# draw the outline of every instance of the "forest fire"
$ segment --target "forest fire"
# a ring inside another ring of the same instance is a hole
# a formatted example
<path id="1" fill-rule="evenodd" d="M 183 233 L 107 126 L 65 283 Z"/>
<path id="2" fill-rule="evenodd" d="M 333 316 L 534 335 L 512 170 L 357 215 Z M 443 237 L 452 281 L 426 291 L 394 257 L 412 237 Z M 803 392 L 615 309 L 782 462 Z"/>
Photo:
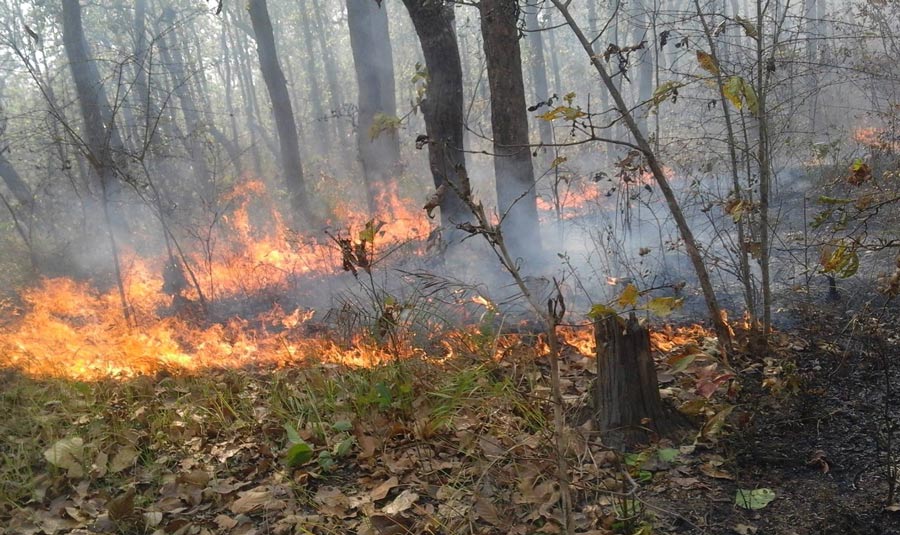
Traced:
<path id="1" fill-rule="evenodd" d="M 37 376 L 62 376 L 83 379 L 130 376 L 178 369 L 188 371 L 209 367 L 238 367 L 254 364 L 280 365 L 308 358 L 366 367 L 388 358 L 388 351 L 359 339 L 352 349 L 341 348 L 328 339 L 305 336 L 304 324 L 313 318 L 313 310 L 284 310 L 277 304 L 244 317 L 239 315 L 213 324 L 193 313 L 184 303 L 195 304 L 201 291 L 209 299 L 243 298 L 294 289 L 298 277 L 325 277 L 340 271 L 340 253 L 332 243 L 293 236 L 269 202 L 266 217 L 270 227 L 264 231 L 252 222 L 250 204 L 266 199 L 265 189 L 261 182 L 249 181 L 227 194 L 222 201 L 234 204 L 215 238 L 220 245 L 191 255 L 186 259 L 193 268 L 199 289 L 189 285 L 173 295 L 164 291 L 163 258 L 145 259 L 129 253 L 122 262 L 124 292 L 133 326 L 123 317 L 121 297 L 115 289 L 101 290 L 68 278 L 45 279 L 20 295 L 24 310 L 9 313 L 17 317 L 0 331 L 0 364 Z M 390 190 L 380 199 L 384 212 L 392 214 L 389 222 L 379 226 L 377 246 L 392 247 L 407 241 L 424 239 L 429 229 L 428 221 L 410 208 L 413 204 Z M 364 228 L 366 218 L 345 207 L 340 210 L 342 220 L 351 230 Z"/>
<path id="2" fill-rule="evenodd" d="M 896 133 L 891 131 L 872 127 L 860 128 L 853 131 L 853 140 L 858 143 L 873 150 L 881 152 L 894 153 L 900 152 L 900 138 L 896 138 Z"/>

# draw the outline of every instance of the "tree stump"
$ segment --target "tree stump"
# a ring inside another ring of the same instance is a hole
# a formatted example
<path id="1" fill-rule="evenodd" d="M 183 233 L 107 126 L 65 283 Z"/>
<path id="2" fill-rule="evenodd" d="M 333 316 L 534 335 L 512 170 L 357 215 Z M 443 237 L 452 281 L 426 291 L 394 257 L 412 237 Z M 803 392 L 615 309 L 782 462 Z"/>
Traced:
<path id="1" fill-rule="evenodd" d="M 664 406 L 660 397 L 655 367 L 651 354 L 649 330 L 640 324 L 632 312 L 627 321 L 615 315 L 608 315 L 595 320 L 594 327 L 597 351 L 598 375 L 595 383 L 594 408 L 599 428 L 606 443 L 614 447 L 625 447 L 648 443 L 655 438 L 672 434 L 682 428 L 686 421 L 679 413 Z"/>

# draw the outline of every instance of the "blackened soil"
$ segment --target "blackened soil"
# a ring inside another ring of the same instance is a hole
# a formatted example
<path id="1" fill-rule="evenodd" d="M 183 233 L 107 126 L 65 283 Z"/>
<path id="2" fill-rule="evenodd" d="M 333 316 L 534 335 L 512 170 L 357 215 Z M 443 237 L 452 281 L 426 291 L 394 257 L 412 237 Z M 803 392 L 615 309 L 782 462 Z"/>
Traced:
<path id="1" fill-rule="evenodd" d="M 767 487 L 776 491 L 778 498 L 767 507 L 757 512 L 737 511 L 731 503 L 722 503 L 719 512 L 725 518 L 716 533 L 728 533 L 739 522 L 759 528 L 758 534 L 900 534 L 900 513 L 885 510 L 888 487 L 888 466 L 891 461 L 900 469 L 900 354 L 900 319 L 895 312 L 864 310 L 860 313 L 820 309 L 806 313 L 794 334 L 807 346 L 782 358 L 783 378 L 797 382 L 793 393 L 777 399 L 761 387 L 762 371 L 757 369 L 760 381 L 748 376 L 744 404 L 750 418 L 747 425 L 733 434 L 725 446 L 730 452 L 731 468 L 741 488 Z"/>

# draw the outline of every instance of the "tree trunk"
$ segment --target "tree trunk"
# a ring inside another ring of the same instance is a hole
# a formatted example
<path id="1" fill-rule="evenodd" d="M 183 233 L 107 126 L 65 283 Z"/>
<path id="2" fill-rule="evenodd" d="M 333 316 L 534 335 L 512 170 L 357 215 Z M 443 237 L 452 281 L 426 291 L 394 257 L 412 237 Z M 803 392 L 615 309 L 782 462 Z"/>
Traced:
<path id="1" fill-rule="evenodd" d="M 190 157 L 197 186 L 205 198 L 211 201 L 215 201 L 215 187 L 209 169 L 203 144 L 203 125 L 199 113 L 199 107 L 194 98 L 185 71 L 185 60 L 180 47 L 186 46 L 186 42 L 175 37 L 175 11 L 168 7 L 163 13 L 160 22 L 169 26 L 169 29 L 157 28 L 157 32 L 161 35 L 159 49 L 163 60 L 173 79 L 173 90 L 179 101 L 186 128 L 186 138 L 182 141 Z"/>
<path id="2" fill-rule="evenodd" d="M 313 138 L 320 152 L 326 155 L 332 150 L 332 143 L 330 130 L 331 126 L 328 122 L 328 118 L 322 103 L 324 97 L 320 89 L 316 64 L 316 54 L 311 53 L 314 49 L 314 45 L 309 17 L 306 9 L 300 9 L 299 11 L 304 44 L 307 53 L 303 54 L 306 60 L 305 67 L 305 76 L 309 86 L 308 100 L 311 102 L 313 118 Z"/>
<path id="3" fill-rule="evenodd" d="M 609 92 L 622 118 L 635 140 L 636 144 L 646 161 L 673 217 L 680 236 L 684 242 L 685 249 L 700 284 L 709 314 L 721 346 L 726 355 L 731 346 L 730 330 L 724 320 L 702 253 L 660 162 L 656 154 L 639 128 L 621 94 L 603 65 L 602 56 L 598 56 L 591 44 L 572 17 L 562 0 L 551 0 L 564 17 L 566 22 L 575 34 Z"/>
<path id="4" fill-rule="evenodd" d="M 536 7 L 526 8 L 526 27 L 528 31 L 528 40 L 530 51 L 530 68 L 534 92 L 534 106 L 541 102 L 546 102 L 550 97 L 548 85 L 546 63 L 544 54 L 543 39 L 541 32 Z M 553 131 L 551 122 L 535 118 L 538 124 L 539 139 L 541 144 L 549 145 L 553 143 Z M 539 151 L 546 161 L 547 149 L 543 148 Z"/>
<path id="5" fill-rule="evenodd" d="M 87 153 L 88 159 L 100 180 L 102 211 L 110 246 L 113 265 L 124 317 L 127 323 L 131 323 L 131 314 L 127 300 L 120 268 L 118 247 L 113 228 L 128 229 L 119 204 L 110 205 L 119 200 L 121 184 L 117 177 L 117 165 L 115 152 L 121 154 L 123 146 L 95 64 L 90 58 L 82 24 L 80 0 L 64 0 L 62 4 L 63 34 L 63 44 L 75 84 L 84 125 L 83 136 L 87 145 L 81 148 Z"/>
<path id="6" fill-rule="evenodd" d="M 655 367 L 651 354 L 649 331 L 646 326 L 640 325 L 633 312 L 627 321 L 615 315 L 608 315 L 594 321 L 597 358 L 597 378 L 595 382 L 594 405 L 600 430 L 605 443 L 619 448 L 645 444 L 659 436 L 667 436 L 677 431 L 684 422 L 678 413 L 666 409 L 661 401 Z"/>
<path id="7" fill-rule="evenodd" d="M 462 236 L 456 229 L 457 224 L 470 220 L 471 216 L 459 193 L 467 194 L 468 187 L 463 146 L 463 85 L 461 65 L 454 26 L 454 12 L 452 6 L 430 0 L 404 0 L 421 44 L 429 77 L 426 96 L 421 105 L 425 120 L 428 143 L 430 166 L 436 189 L 447 183 L 440 203 L 442 224 L 445 233 L 444 240 L 450 243 L 456 242 Z"/>
<path id="8" fill-rule="evenodd" d="M 260 67 L 273 107 L 280 145 L 282 169 L 287 186 L 294 217 L 309 222 L 313 217 L 310 208 L 303 173 L 296 125 L 285 79 L 278 61 L 273 32 L 265 0 L 249 0 L 249 11 L 257 45 Z"/>
<path id="9" fill-rule="evenodd" d="M 519 44 L 518 11 L 516 0 L 482 0 L 480 5 L 482 34 L 491 94 L 491 120 L 493 136 L 495 183 L 503 236 L 514 257 L 534 260 L 542 249 L 536 204 L 535 181 L 529 144 L 525 93 Z"/>
<path id="10" fill-rule="evenodd" d="M 396 129 L 390 128 L 373 130 L 377 115 L 393 118 L 397 115 L 393 61 L 386 6 L 380 6 L 372 0 L 347 0 L 348 23 L 358 88 L 358 107 L 359 111 L 357 141 L 366 186 L 370 212 L 375 213 L 377 196 L 385 183 L 396 169 L 400 158 L 399 137 Z"/>
<path id="11" fill-rule="evenodd" d="M 345 121 L 340 116 L 343 99 L 341 87 L 338 63 L 335 58 L 334 46 L 329 46 L 325 37 L 330 33 L 319 0 L 313 0 L 313 11 L 315 15 L 315 32 L 318 44 L 321 50 L 326 79 L 329 89 L 329 100 L 330 108 L 329 121 L 334 122 L 333 127 L 339 139 L 338 143 L 341 147 L 346 140 Z M 382 36 L 384 42 L 390 47 L 389 36 L 385 28 L 385 32 Z M 386 6 L 382 5 L 382 12 L 386 11 Z"/>

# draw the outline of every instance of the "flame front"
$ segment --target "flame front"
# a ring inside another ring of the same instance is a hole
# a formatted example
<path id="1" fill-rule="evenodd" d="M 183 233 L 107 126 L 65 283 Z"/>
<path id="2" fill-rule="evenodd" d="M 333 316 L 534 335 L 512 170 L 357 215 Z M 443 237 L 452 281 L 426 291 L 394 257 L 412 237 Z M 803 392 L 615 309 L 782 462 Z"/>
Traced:
<path id="1" fill-rule="evenodd" d="M 331 242 L 292 233 L 269 201 L 263 183 L 249 180 L 222 197 L 223 204 L 232 206 L 213 235 L 184 256 L 191 267 L 190 282 L 176 292 L 164 292 L 164 258 L 147 259 L 127 252 L 121 260 L 124 291 L 133 324 L 126 322 L 118 289 L 101 290 L 68 278 L 45 279 L 21 294 L 21 307 L 6 306 L 5 315 L 15 317 L 0 330 L 0 366 L 16 368 L 30 375 L 79 378 L 124 377 L 167 370 L 193 370 L 216 366 L 238 367 L 253 364 L 281 365 L 308 358 L 359 366 L 373 365 L 390 357 L 385 349 L 360 339 L 348 350 L 325 338 L 306 336 L 304 325 L 314 316 L 311 310 L 282 310 L 277 304 L 247 317 L 237 316 L 215 324 L 189 310 L 202 292 L 208 300 L 240 299 L 262 295 L 277 295 L 295 286 L 302 276 L 306 280 L 335 275 L 341 268 L 340 253 Z M 379 246 L 392 247 L 406 241 L 422 241 L 430 232 L 430 224 L 410 200 L 400 198 L 395 189 L 388 188 L 378 201 L 382 213 L 391 215 L 379 231 Z M 346 207 L 338 207 L 341 225 L 354 229 L 364 228 L 367 217 Z M 251 217 L 250 203 L 265 205 L 265 229 Z"/>

